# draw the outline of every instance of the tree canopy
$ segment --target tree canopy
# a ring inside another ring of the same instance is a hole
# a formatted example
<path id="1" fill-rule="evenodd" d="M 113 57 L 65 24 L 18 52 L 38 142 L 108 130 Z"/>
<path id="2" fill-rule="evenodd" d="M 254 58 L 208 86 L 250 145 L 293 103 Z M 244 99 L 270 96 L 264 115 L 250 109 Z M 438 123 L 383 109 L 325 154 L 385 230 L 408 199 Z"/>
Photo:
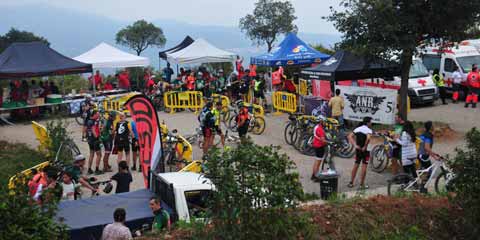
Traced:
<path id="1" fill-rule="evenodd" d="M 467 33 L 479 19 L 480 1 L 460 0 L 456 1 L 434 0 L 419 1 L 399 0 L 345 0 L 341 2 L 343 10 L 339 11 L 331 8 L 332 14 L 326 18 L 333 22 L 338 31 L 343 33 L 341 48 L 352 50 L 358 54 L 381 57 L 390 59 L 395 56 L 400 60 L 402 68 L 402 82 L 400 92 L 401 97 L 400 114 L 405 120 L 407 116 L 407 96 L 409 72 L 413 57 L 417 50 L 417 47 L 431 40 L 437 40 L 437 42 L 454 42 L 462 40 L 468 37 Z"/>
<path id="2" fill-rule="evenodd" d="M 252 14 L 248 14 L 244 17 L 240 19 L 240 29 L 253 41 L 258 45 L 266 44 L 268 48 L 269 53 L 272 49 L 275 42 L 280 34 L 285 34 L 289 32 L 297 32 L 297 26 L 292 22 L 297 19 L 293 5 L 288 1 L 266 0 L 260 0 L 255 4 L 255 8 Z"/>
<path id="3" fill-rule="evenodd" d="M 120 30 L 116 35 L 116 43 L 121 45 L 126 46 L 133 50 L 139 55 L 150 46 L 162 47 L 166 44 L 166 39 L 161 28 L 155 26 L 154 24 L 146 22 L 145 20 L 140 20 Z"/>
<path id="4" fill-rule="evenodd" d="M 50 44 L 46 38 L 39 36 L 38 36 L 31 32 L 18 30 L 15 28 L 11 28 L 4 36 L 0 35 L 0 54 L 4 50 L 11 44 L 17 42 L 29 42 L 40 41 L 45 43 L 50 46 Z"/>

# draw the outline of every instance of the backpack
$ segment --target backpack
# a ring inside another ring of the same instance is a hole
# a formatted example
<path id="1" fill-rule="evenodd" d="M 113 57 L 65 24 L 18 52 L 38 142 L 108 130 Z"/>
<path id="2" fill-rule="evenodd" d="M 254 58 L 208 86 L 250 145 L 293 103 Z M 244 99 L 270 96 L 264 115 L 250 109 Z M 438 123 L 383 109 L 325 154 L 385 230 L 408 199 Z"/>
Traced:
<path id="1" fill-rule="evenodd" d="M 28 183 L 29 193 L 31 197 L 35 196 L 35 195 L 37 192 L 38 188 L 40 184 L 45 184 L 46 180 L 41 178 L 44 178 L 43 173 L 37 173 Z"/>
<path id="2" fill-rule="evenodd" d="M 209 112 L 209 109 L 203 109 L 199 115 L 198 118 L 199 123 L 200 121 L 200 126 L 203 126 L 201 127 L 205 126 L 205 121 L 207 116 Z"/>

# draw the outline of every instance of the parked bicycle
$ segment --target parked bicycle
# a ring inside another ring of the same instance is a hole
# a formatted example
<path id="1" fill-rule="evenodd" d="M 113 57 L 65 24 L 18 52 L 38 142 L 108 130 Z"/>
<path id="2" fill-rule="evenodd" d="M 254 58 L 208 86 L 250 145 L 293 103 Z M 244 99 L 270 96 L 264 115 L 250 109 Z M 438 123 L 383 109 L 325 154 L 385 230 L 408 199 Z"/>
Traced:
<path id="1" fill-rule="evenodd" d="M 252 134 L 260 135 L 265 131 L 266 125 L 264 118 L 253 113 L 249 112 L 249 117 L 250 121 L 248 129 L 248 131 L 254 133 Z M 236 117 L 238 114 L 238 110 L 234 108 L 234 113 L 230 118 L 228 122 L 228 127 L 231 131 L 236 132 L 238 131 Z"/>
<path id="2" fill-rule="evenodd" d="M 402 173 L 395 175 L 392 179 L 388 180 L 388 184 L 387 188 L 388 192 L 388 195 L 395 195 L 399 193 L 415 192 L 426 193 L 428 192 L 428 189 L 433 182 L 434 186 L 434 189 L 437 194 L 444 192 L 448 192 L 452 191 L 452 180 L 454 179 L 455 175 L 452 170 L 448 167 L 444 158 L 433 161 L 431 166 L 425 169 L 416 170 L 417 176 L 415 179 L 411 174 Z"/>
<path id="3" fill-rule="evenodd" d="M 384 140 L 383 141 L 382 143 L 374 146 L 371 150 L 371 156 L 370 165 L 373 171 L 380 173 L 384 171 L 389 165 L 392 159 L 393 155 L 393 151 L 394 145 L 392 143 L 396 141 L 388 134 L 378 133 L 373 136 L 380 137 Z"/>
<path id="4" fill-rule="evenodd" d="M 164 146 L 164 151 L 166 164 L 169 172 L 174 172 L 178 171 L 191 162 L 192 162 L 192 147 L 190 143 L 183 137 L 177 134 L 177 130 L 175 129 L 168 133 L 165 139 Z"/>

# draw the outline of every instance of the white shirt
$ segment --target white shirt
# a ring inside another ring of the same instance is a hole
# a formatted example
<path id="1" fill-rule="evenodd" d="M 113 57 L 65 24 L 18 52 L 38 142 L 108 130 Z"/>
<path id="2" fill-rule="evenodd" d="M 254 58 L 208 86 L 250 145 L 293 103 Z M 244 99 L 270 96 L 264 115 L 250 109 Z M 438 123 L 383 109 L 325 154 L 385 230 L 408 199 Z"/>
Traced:
<path id="1" fill-rule="evenodd" d="M 453 83 L 458 84 L 460 84 L 464 79 L 463 75 L 458 70 L 454 72 L 453 72 L 452 76 L 453 80 Z"/>
<path id="2" fill-rule="evenodd" d="M 401 155 L 402 165 L 405 166 L 414 164 L 415 159 L 416 160 L 417 156 L 416 143 L 411 141 L 411 137 L 407 132 L 403 131 L 400 137 L 397 141 L 402 147 L 401 148 Z"/>
<path id="3" fill-rule="evenodd" d="M 62 183 L 62 187 L 63 191 L 62 196 L 62 200 L 74 200 L 75 186 L 73 182 L 72 182 L 69 184 Z"/>
<path id="4" fill-rule="evenodd" d="M 128 227 L 126 227 L 123 223 L 117 222 L 113 222 L 115 223 L 109 224 L 104 228 L 102 235 L 102 240 L 128 240 L 132 239 L 132 235 Z"/>

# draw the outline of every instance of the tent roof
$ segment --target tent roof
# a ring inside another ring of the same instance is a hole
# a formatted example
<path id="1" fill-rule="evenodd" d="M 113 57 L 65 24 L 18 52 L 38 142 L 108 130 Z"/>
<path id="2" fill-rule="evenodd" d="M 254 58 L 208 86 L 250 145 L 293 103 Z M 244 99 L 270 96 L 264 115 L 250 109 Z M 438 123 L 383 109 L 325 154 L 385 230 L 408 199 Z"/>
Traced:
<path id="1" fill-rule="evenodd" d="M 57 52 L 44 43 L 40 42 L 30 42 L 26 43 L 12 43 L 0 56 L 0 79 L 14 78 L 35 77 L 53 75 L 59 75 L 83 73 L 92 71 L 92 65 L 77 61 L 67 57 Z"/>
<path id="2" fill-rule="evenodd" d="M 178 64 L 196 64 L 201 63 L 224 62 L 231 62 L 235 61 L 236 54 L 218 48 L 212 45 L 204 39 L 198 38 L 191 44 L 185 48 L 179 51 L 171 53 L 167 53 L 167 58 L 169 62 L 174 62 Z"/>
<path id="3" fill-rule="evenodd" d="M 269 53 L 254 57 L 251 58 L 251 63 L 261 66 L 274 66 L 297 65 L 310 64 L 315 63 L 319 63 L 324 60 L 328 59 L 330 56 L 322 53 L 318 51 L 311 47 L 300 39 L 293 33 L 289 33 L 281 43 Z"/>
<path id="4" fill-rule="evenodd" d="M 183 41 L 179 44 L 176 46 L 166 50 L 159 52 L 159 57 L 166 60 L 167 58 L 167 53 L 171 53 L 179 51 L 185 48 L 190 45 L 194 42 L 194 39 L 187 35 Z"/>
<path id="5" fill-rule="evenodd" d="M 333 56 L 326 61 L 314 67 L 306 68 L 301 71 L 301 73 L 310 79 L 332 80 L 333 81 L 347 80 L 382 77 L 391 77 L 400 75 L 400 69 L 398 65 L 381 59 L 375 59 L 369 60 L 365 58 L 346 51 L 341 50 L 336 52 Z"/>
<path id="6" fill-rule="evenodd" d="M 93 66 L 93 68 L 117 68 L 134 67 L 149 66 L 149 59 L 144 57 L 137 56 L 120 50 L 106 43 L 103 42 L 98 45 L 92 49 L 74 58 L 75 60 L 87 63 L 91 63 Z"/>

